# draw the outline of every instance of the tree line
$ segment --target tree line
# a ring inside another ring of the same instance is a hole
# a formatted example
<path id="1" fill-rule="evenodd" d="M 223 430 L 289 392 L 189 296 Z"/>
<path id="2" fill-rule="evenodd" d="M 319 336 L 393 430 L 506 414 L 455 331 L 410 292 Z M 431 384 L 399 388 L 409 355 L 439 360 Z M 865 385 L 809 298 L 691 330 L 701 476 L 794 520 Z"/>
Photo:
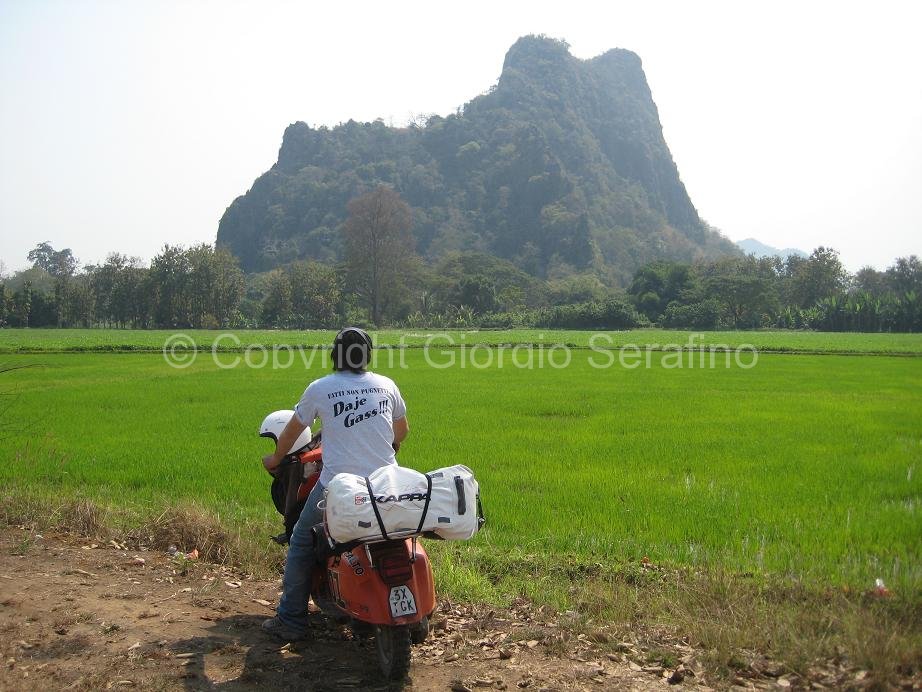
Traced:
<path id="1" fill-rule="evenodd" d="M 306 260 L 290 262 L 271 271 L 245 274 L 227 248 L 201 244 L 186 248 L 168 245 L 148 264 L 114 252 L 101 264 L 80 268 L 70 249 L 57 250 L 43 242 L 27 255 L 33 267 L 0 280 L 0 327 L 207 328 L 336 328 L 346 323 L 370 326 L 493 328 L 532 327 L 587 329 L 620 329 L 650 325 L 697 329 L 791 328 L 842 331 L 919 331 L 922 326 L 922 264 L 916 256 L 899 259 L 884 272 L 867 267 L 852 275 L 845 271 L 835 250 L 819 247 L 809 257 L 767 258 L 736 256 L 697 262 L 656 261 L 637 269 L 627 291 L 606 284 L 592 271 L 536 277 L 507 260 L 480 251 L 454 251 L 429 264 L 416 254 L 410 209 L 394 190 L 383 185 L 349 202 L 347 219 L 339 229 L 344 261 L 335 264 Z"/>
<path id="2" fill-rule="evenodd" d="M 245 280 L 236 260 L 228 251 L 203 244 L 185 248 L 166 245 L 147 267 L 139 259 L 112 252 L 101 265 L 88 265 L 80 271 L 70 249 L 56 251 L 46 242 L 39 245 L 27 255 L 34 266 L 0 282 L 0 325 L 16 327 L 86 327 L 139 328 L 172 327 L 214 328 L 234 325 L 237 321 L 240 301 L 243 295 Z"/>
<path id="3" fill-rule="evenodd" d="M 635 275 L 628 291 L 631 301 L 646 318 L 660 326 L 699 329 L 734 329 L 785 328 L 829 331 L 914 332 L 922 330 L 922 264 L 916 255 L 899 258 L 884 272 L 866 266 L 853 275 L 844 270 L 836 250 L 820 246 L 806 258 L 792 255 L 784 259 L 773 257 L 729 257 L 701 263 L 655 262 L 642 267 Z"/>

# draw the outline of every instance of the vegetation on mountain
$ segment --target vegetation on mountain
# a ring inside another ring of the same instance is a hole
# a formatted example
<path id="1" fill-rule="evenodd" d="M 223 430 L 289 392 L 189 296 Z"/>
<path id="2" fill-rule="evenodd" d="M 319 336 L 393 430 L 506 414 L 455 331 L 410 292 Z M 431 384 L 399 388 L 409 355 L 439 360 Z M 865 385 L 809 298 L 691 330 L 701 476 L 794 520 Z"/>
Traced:
<path id="1" fill-rule="evenodd" d="M 454 251 L 494 254 L 537 278 L 556 278 L 588 272 L 609 286 L 626 285 L 636 268 L 654 259 L 690 260 L 740 251 L 699 219 L 682 183 L 663 136 L 658 114 L 637 55 L 617 48 L 588 61 L 572 57 L 565 42 L 528 35 L 510 48 L 497 84 L 448 117 L 435 116 L 402 128 L 387 127 L 382 121 L 313 128 L 303 122 L 293 123 L 285 132 L 277 163 L 230 205 L 220 222 L 216 243 L 233 251 L 246 271 L 263 271 L 305 258 L 333 264 L 346 258 L 340 227 L 346 222 L 347 202 L 382 185 L 392 188 L 412 207 L 415 250 L 432 265 Z"/>

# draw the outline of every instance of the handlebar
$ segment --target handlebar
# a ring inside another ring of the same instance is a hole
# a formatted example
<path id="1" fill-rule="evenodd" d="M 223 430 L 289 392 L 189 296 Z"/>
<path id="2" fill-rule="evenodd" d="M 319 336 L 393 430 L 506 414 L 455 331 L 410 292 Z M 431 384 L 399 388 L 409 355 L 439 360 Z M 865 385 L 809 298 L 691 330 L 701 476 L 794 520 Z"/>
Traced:
<path id="1" fill-rule="evenodd" d="M 287 455 L 277 468 L 278 469 L 298 463 L 302 464 L 315 463 L 322 466 L 322 447 L 317 448 L 294 454 Z"/>

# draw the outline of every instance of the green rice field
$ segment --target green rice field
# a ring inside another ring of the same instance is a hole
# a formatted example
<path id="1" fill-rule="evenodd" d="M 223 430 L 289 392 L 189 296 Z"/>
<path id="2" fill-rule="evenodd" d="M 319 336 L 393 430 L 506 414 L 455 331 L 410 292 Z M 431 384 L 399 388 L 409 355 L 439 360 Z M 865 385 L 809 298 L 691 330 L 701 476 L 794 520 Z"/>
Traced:
<path id="1" fill-rule="evenodd" d="M 868 588 L 878 577 L 903 594 L 922 594 L 922 357 L 860 354 L 922 354 L 920 335 L 826 334 L 788 332 L 704 333 L 693 345 L 750 343 L 769 351 L 737 361 L 719 354 L 711 368 L 706 354 L 642 353 L 623 366 L 618 356 L 589 349 L 589 332 L 452 332 L 460 345 L 535 343 L 533 348 L 408 349 L 378 362 L 377 370 L 396 379 L 408 404 L 411 433 L 400 454 L 400 463 L 424 470 L 463 462 L 476 471 L 489 524 L 472 542 L 442 548 L 446 571 L 456 562 L 458 583 L 487 596 L 497 583 L 462 564 L 557 558 L 586 565 L 635 563 L 642 559 L 673 567 L 718 568 L 741 574 L 764 574 L 817 583 Z M 219 514 L 223 523 L 262 537 L 280 528 L 259 458 L 270 449 L 255 431 L 266 412 L 292 407 L 309 381 L 327 372 L 322 362 L 252 360 L 250 368 L 240 353 L 202 353 L 183 369 L 170 367 L 159 351 L 168 332 L 114 331 L 0 330 L 1 361 L 6 367 L 29 366 L 2 374 L 3 407 L 0 485 L 68 498 L 79 496 L 153 515 L 172 502 L 191 501 Z M 322 344 L 331 341 L 332 332 L 238 332 L 241 344 Z M 610 332 L 613 348 L 629 344 L 687 343 L 690 332 Z M 380 343 L 424 345 L 426 332 L 382 332 Z M 199 345 L 213 344 L 216 332 L 190 332 Z M 578 344 L 562 367 L 564 351 L 538 344 Z M 838 357 L 791 351 L 835 352 Z"/>

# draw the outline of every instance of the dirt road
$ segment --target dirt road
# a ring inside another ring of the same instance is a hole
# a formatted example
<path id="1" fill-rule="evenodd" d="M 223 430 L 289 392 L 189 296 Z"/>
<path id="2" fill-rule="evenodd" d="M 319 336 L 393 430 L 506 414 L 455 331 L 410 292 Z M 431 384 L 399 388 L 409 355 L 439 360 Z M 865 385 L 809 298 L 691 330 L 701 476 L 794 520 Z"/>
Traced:
<path id="1" fill-rule="evenodd" d="M 0 646 L 4 660 L 0 669 L 0 690 L 96 690 L 119 689 L 172 690 L 294 690 L 385 689 L 378 672 L 373 642 L 354 639 L 349 629 L 335 625 L 317 613 L 308 640 L 283 646 L 260 633 L 260 621 L 271 615 L 279 594 L 280 580 L 256 580 L 229 568 L 152 551 L 132 550 L 113 541 L 103 545 L 65 535 L 38 535 L 24 527 L 0 527 Z M 442 602 L 439 606 L 429 641 L 414 649 L 411 677 L 405 687 L 420 691 L 477 689 L 578 690 L 641 689 L 705 686 L 699 667 L 697 677 L 693 662 L 678 671 L 641 665 L 628 653 L 617 653 L 562 629 L 522 603 L 501 614 L 483 612 Z"/>

